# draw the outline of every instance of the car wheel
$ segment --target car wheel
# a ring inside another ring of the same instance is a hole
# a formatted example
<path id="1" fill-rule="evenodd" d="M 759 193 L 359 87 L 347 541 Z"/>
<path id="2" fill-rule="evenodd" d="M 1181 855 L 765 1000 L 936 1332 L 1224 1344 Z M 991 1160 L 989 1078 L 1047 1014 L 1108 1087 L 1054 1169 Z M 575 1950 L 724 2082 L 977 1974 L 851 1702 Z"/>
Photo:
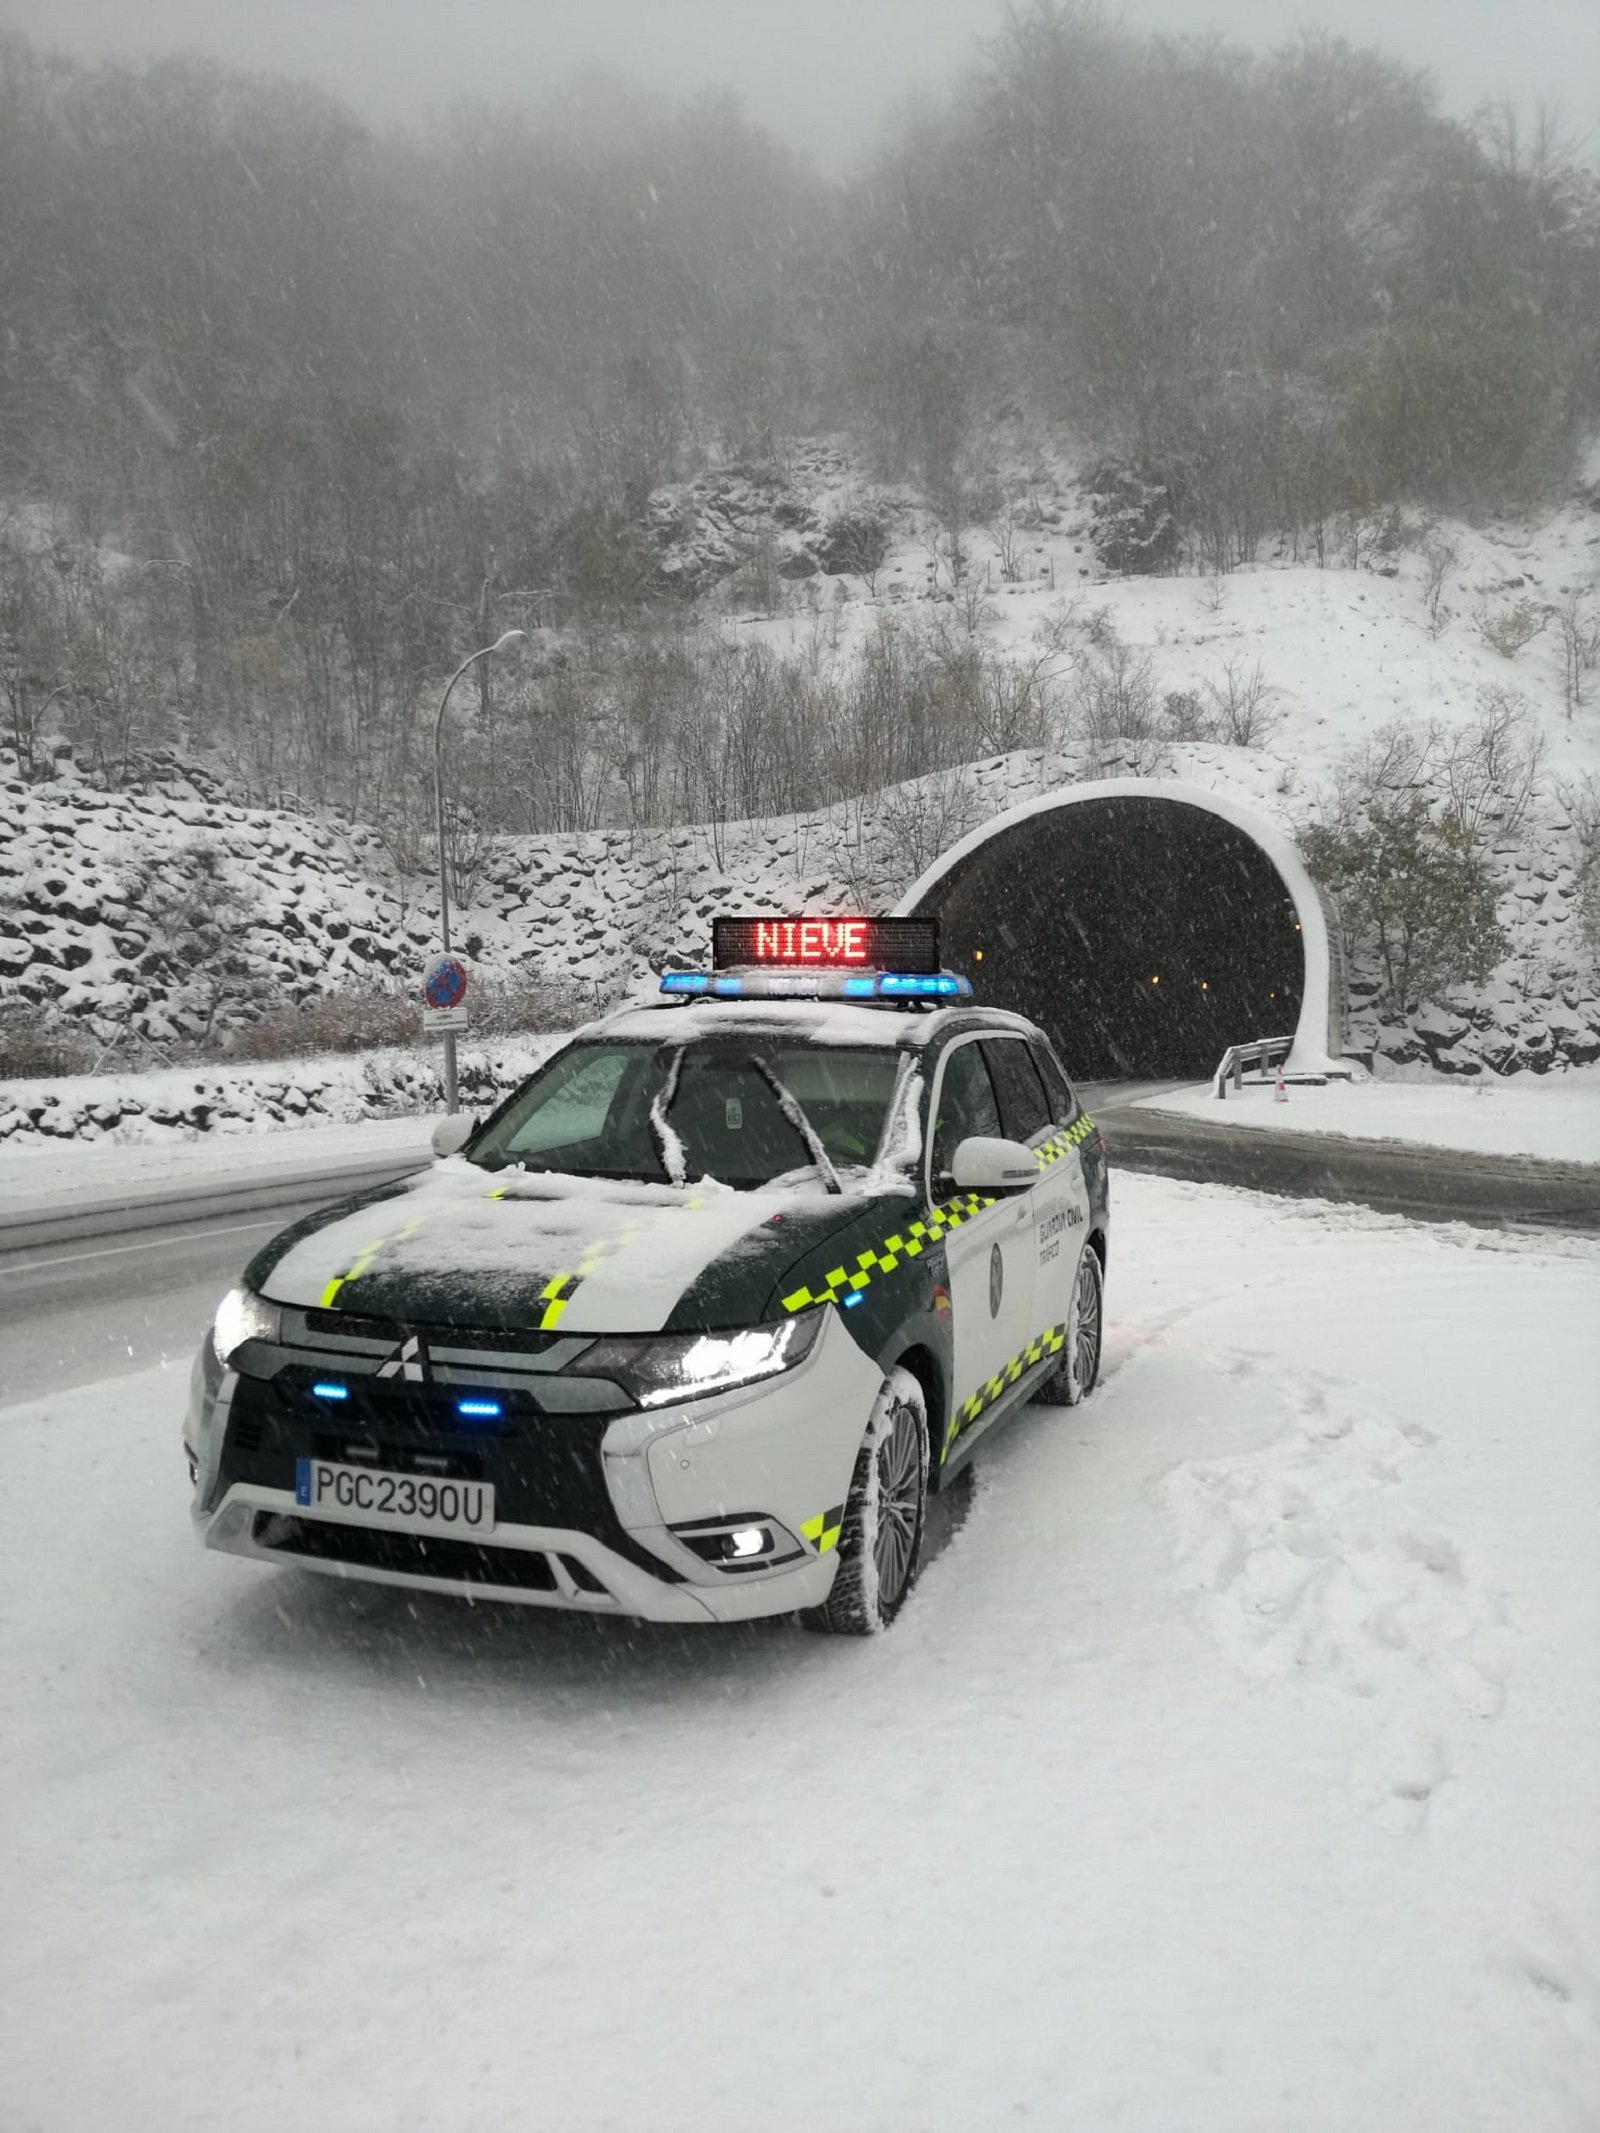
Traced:
<path id="1" fill-rule="evenodd" d="M 809 1629 L 832 1634 L 867 1635 L 889 1627 L 905 1603 L 918 1571 L 924 1533 L 929 1457 L 926 1399 L 913 1374 L 897 1367 L 889 1373 L 876 1402 L 859 1452 L 841 1526 L 838 1567 L 831 1593 L 823 1606 L 805 1611 L 802 1618 Z"/>
<path id="2" fill-rule="evenodd" d="M 1067 1320 L 1064 1347 L 1059 1363 L 1034 1396 L 1046 1404 L 1075 1406 L 1092 1391 L 1098 1379 L 1103 1337 L 1103 1268 L 1093 1244 L 1084 1243 Z"/>

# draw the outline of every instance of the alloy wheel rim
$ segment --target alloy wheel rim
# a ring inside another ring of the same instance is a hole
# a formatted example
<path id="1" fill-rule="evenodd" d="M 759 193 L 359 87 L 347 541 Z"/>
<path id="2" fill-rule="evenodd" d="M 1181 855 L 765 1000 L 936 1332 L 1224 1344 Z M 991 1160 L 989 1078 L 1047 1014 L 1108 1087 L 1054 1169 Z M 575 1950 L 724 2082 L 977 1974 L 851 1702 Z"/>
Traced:
<path id="1" fill-rule="evenodd" d="M 1092 1382 L 1097 1367 L 1101 1337 L 1099 1288 L 1094 1267 L 1090 1263 L 1090 1249 L 1086 1248 L 1078 1279 L 1077 1298 L 1076 1365 L 1079 1384 L 1086 1386 Z"/>
<path id="2" fill-rule="evenodd" d="M 920 1473 L 920 1453 L 915 1419 L 908 1407 L 895 1408 L 893 1426 L 878 1451 L 878 1516 L 873 1548 L 880 1604 L 894 1605 L 908 1582 L 916 1539 Z"/>

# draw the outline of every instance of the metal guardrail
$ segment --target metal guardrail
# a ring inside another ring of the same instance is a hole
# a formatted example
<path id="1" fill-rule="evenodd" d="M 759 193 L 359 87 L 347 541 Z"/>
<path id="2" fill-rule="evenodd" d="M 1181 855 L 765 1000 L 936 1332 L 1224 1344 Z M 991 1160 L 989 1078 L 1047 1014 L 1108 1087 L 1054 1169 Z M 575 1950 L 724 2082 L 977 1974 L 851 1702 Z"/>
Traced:
<path id="1" fill-rule="evenodd" d="M 1236 1092 L 1242 1090 L 1244 1068 L 1248 1065 L 1259 1065 L 1263 1070 L 1285 1059 L 1291 1050 L 1294 1040 L 1292 1035 L 1259 1039 L 1230 1047 L 1223 1057 L 1213 1077 L 1213 1095 L 1220 1100 L 1226 1100 L 1228 1082 L 1231 1077 Z"/>

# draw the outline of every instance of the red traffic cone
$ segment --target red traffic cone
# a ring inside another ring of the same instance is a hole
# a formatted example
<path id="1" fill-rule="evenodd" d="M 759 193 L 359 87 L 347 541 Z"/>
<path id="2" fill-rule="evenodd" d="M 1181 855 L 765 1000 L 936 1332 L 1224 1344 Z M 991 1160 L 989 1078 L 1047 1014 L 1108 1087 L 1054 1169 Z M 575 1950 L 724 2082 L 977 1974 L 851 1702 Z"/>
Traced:
<path id="1" fill-rule="evenodd" d="M 1288 1101 L 1288 1094 L 1282 1064 L 1278 1063 L 1276 1070 L 1274 1101 L 1282 1103 Z"/>

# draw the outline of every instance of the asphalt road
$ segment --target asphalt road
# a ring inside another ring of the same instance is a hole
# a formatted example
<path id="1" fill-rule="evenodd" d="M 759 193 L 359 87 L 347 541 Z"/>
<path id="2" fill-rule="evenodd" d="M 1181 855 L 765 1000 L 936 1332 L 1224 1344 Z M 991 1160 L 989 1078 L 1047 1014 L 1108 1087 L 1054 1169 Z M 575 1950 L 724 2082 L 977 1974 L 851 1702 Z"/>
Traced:
<path id="1" fill-rule="evenodd" d="M 388 1158 L 220 1189 L 214 1176 L 188 1191 L 168 1186 L 62 1212 L 36 1205 L 0 1218 L 0 1401 L 22 1400 L 193 1355 L 214 1304 L 262 1241 L 298 1216 L 343 1194 L 415 1170 L 416 1160 Z M 1138 1098 L 1178 1086 L 1170 1082 L 1085 1086 L 1084 1098 L 1104 1134 L 1114 1166 L 1286 1195 L 1360 1204 L 1416 1219 L 1600 1231 L 1600 1168 L 1249 1128 L 1130 1108 Z"/>
<path id="2" fill-rule="evenodd" d="M 1420 1220 L 1588 1231 L 1600 1230 L 1600 1166 L 1556 1163 L 1520 1156 L 1502 1157 L 1400 1143 L 1249 1127 L 1131 1108 L 1137 1098 L 1179 1085 L 1143 1084 L 1084 1089 L 1085 1102 L 1101 1127 L 1113 1165 L 1201 1182 L 1232 1185 L 1282 1195 L 1358 1204 Z"/>
<path id="3" fill-rule="evenodd" d="M 194 1354 L 214 1305 L 261 1243 L 300 1216 L 341 1196 L 416 1170 L 415 1157 L 303 1170 L 233 1188 L 220 1188 L 214 1175 L 189 1189 L 147 1188 L 53 1214 L 35 1204 L 0 1217 L 0 1402 L 22 1400 Z"/>

